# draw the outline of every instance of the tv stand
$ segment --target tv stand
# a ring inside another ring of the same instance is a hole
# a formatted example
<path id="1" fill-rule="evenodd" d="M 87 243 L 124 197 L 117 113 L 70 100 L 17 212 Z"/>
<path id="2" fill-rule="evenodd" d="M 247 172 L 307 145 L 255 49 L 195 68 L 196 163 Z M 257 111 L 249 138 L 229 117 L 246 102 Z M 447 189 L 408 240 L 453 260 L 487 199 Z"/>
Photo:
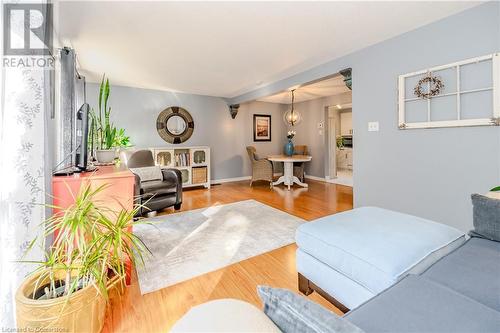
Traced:
<path id="1" fill-rule="evenodd" d="M 101 186 L 106 186 L 96 196 L 97 201 L 108 209 L 111 218 L 115 218 L 114 214 L 125 208 L 130 211 L 133 210 L 135 177 L 132 172 L 122 165 L 121 167 L 113 166 L 102 166 L 91 172 L 83 172 L 66 175 L 52 177 L 52 183 L 53 205 L 58 208 L 54 208 L 54 213 L 59 212 L 59 209 L 64 209 L 74 204 L 74 200 L 81 188 L 90 184 L 92 189 L 96 189 Z M 130 284 L 131 268 L 131 263 L 127 263 L 127 275 L 126 280 L 128 286 Z"/>

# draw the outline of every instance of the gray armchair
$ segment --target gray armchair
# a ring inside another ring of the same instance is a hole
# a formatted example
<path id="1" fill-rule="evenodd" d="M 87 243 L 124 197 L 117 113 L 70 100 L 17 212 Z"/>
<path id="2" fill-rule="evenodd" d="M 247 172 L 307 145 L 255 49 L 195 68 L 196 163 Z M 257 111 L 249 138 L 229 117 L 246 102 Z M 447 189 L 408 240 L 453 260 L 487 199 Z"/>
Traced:
<path id="1" fill-rule="evenodd" d="M 135 176 L 135 192 L 136 202 L 146 207 L 140 210 L 140 214 L 142 215 L 150 211 L 159 211 L 172 206 L 177 210 L 181 208 L 182 198 L 182 179 L 180 171 L 176 169 L 161 169 L 161 175 L 152 180 L 146 179 L 141 179 L 141 168 L 145 170 L 155 166 L 153 156 L 151 150 L 141 150 L 131 153 L 127 160 L 127 167 L 131 169 Z"/>

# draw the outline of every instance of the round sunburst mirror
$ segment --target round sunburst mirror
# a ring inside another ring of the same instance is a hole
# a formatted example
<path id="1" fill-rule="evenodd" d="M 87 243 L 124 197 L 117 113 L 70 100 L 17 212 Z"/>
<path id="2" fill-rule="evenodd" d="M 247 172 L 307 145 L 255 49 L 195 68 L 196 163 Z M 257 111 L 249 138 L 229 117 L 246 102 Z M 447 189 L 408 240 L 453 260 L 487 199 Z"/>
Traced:
<path id="1" fill-rule="evenodd" d="M 159 115 L 156 123 L 157 131 L 162 139 L 169 143 L 175 144 L 179 144 L 188 140 L 192 135 L 194 128 L 194 122 L 192 117 L 188 111 L 182 107 L 172 106 L 162 111 Z"/>

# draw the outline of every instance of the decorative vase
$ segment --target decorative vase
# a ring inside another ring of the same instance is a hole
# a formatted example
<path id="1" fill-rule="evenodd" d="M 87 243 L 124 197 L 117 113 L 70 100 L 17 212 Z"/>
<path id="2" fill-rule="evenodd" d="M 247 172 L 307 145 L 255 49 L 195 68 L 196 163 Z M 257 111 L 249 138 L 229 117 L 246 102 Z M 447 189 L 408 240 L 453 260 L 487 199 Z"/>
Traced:
<path id="1" fill-rule="evenodd" d="M 288 139 L 288 141 L 285 145 L 284 149 L 285 155 L 290 156 L 292 156 L 294 152 L 294 147 L 293 143 L 291 139 Z"/>

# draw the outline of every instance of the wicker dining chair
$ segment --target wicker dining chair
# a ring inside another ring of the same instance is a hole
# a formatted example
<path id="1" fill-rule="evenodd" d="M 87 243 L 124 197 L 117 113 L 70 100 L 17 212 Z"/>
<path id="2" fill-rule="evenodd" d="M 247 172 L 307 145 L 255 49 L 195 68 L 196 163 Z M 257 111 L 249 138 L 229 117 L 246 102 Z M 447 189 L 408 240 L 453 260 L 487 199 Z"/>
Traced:
<path id="1" fill-rule="evenodd" d="M 293 171 L 294 176 L 295 176 L 300 179 L 301 182 L 304 182 L 304 178 L 305 174 L 304 170 L 305 168 L 305 163 L 303 162 L 294 162 Z M 307 145 L 296 145 L 294 148 L 294 155 L 308 155 L 308 150 Z"/>
<path id="2" fill-rule="evenodd" d="M 272 188 L 273 176 L 273 166 L 272 162 L 264 158 L 258 158 L 256 154 L 256 148 L 252 146 L 245 147 L 246 148 L 252 167 L 252 176 L 250 184 L 251 187 L 254 181 L 261 180 L 269 181 Z"/>

